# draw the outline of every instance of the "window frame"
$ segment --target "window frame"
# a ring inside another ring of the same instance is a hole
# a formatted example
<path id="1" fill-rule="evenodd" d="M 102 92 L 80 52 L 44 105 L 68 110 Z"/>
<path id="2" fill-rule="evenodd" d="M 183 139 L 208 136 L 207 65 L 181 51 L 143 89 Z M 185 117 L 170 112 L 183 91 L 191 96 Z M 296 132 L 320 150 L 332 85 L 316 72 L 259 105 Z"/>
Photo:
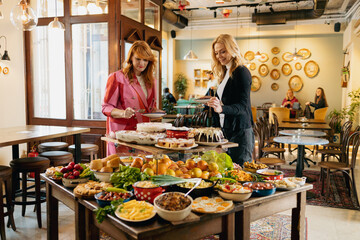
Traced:
<path id="1" fill-rule="evenodd" d="M 129 27 L 134 27 L 140 34 L 141 40 L 148 40 L 152 37 L 158 37 L 161 45 L 162 29 L 162 24 L 160 20 L 160 31 L 156 30 L 145 25 L 144 20 L 144 8 L 145 0 L 141 0 L 141 23 L 121 15 L 121 1 L 117 0 L 108 0 L 108 14 L 90 15 L 77 15 L 71 16 L 71 0 L 64 0 L 64 16 L 58 18 L 65 24 L 65 71 L 66 119 L 40 118 L 34 116 L 34 107 L 32 83 L 31 54 L 31 39 L 29 32 L 24 32 L 24 36 L 26 79 L 26 94 L 27 124 L 46 125 L 71 126 L 81 126 L 91 128 L 92 132 L 105 133 L 106 125 L 106 120 L 75 120 L 73 110 L 73 74 L 72 51 L 72 25 L 84 23 L 108 23 L 108 62 L 109 73 L 122 69 L 122 63 L 125 59 L 124 53 L 125 47 L 126 35 L 129 31 Z M 152 45 L 151 46 L 153 50 L 160 50 L 159 65 L 159 73 L 158 86 L 161 90 L 161 46 Z M 38 26 L 47 26 L 53 19 L 53 17 L 44 17 L 39 19 Z M 163 13 L 161 0 L 151 0 L 160 6 L 160 19 Z M 129 26 L 128 21 L 137 23 Z M 161 91 L 159 91 L 159 100 L 161 96 Z"/>

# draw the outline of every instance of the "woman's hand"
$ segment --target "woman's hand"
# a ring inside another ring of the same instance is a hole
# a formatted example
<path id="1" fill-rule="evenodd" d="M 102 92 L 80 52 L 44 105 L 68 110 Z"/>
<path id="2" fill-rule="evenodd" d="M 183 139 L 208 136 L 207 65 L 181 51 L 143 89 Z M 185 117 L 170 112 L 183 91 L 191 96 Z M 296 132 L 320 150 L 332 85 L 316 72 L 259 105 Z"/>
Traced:
<path id="1" fill-rule="evenodd" d="M 304 104 L 309 105 L 310 105 L 310 102 L 307 102 Z"/>
<path id="2" fill-rule="evenodd" d="M 222 105 L 219 99 L 215 97 L 211 97 L 213 98 L 210 98 L 210 100 L 207 104 L 208 106 L 213 108 L 215 112 L 220 113 L 223 111 L 222 106 Z"/>
<path id="3" fill-rule="evenodd" d="M 114 118 L 123 118 L 128 119 L 134 116 L 135 112 L 136 111 L 129 107 L 124 110 L 122 110 L 114 108 L 111 113 L 111 116 Z"/>

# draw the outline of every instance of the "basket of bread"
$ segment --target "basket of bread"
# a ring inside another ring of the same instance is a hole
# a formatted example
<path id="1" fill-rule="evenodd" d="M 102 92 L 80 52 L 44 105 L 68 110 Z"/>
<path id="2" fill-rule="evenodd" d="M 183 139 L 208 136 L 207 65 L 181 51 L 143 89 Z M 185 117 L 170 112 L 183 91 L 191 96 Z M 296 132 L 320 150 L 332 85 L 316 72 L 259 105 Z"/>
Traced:
<path id="1" fill-rule="evenodd" d="M 88 182 L 79 184 L 73 190 L 75 197 L 82 198 L 91 199 L 93 198 L 95 194 L 102 192 L 103 190 L 113 186 L 112 184 L 103 182 L 98 182 L 90 180 Z"/>
<path id="2" fill-rule="evenodd" d="M 102 159 L 91 160 L 90 164 L 90 168 L 94 173 L 95 177 L 101 181 L 102 182 L 110 182 L 110 178 L 111 174 L 119 169 L 119 164 L 125 165 L 120 159 L 118 155 L 114 154 Z"/>

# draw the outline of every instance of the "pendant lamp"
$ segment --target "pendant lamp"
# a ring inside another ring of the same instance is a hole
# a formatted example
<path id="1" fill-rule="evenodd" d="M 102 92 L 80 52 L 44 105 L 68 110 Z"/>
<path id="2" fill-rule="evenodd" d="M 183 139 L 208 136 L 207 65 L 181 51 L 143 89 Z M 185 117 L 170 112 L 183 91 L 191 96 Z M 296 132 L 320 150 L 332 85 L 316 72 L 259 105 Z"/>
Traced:
<path id="1" fill-rule="evenodd" d="M 193 52 L 192 47 L 192 25 L 190 29 L 191 33 L 191 47 L 188 53 L 184 56 L 184 60 L 198 60 L 198 59 L 197 55 Z"/>
<path id="2" fill-rule="evenodd" d="M 298 58 L 302 58 L 303 56 L 297 53 L 296 42 L 297 44 L 297 20 L 298 16 L 297 16 L 296 17 L 295 30 L 295 50 L 293 54 L 289 55 L 292 59 L 293 57 L 293 60 L 297 60 Z M 297 15 L 298 11 L 298 3 L 295 4 L 297 4 L 296 7 L 296 16 Z"/>
<path id="3" fill-rule="evenodd" d="M 261 30 L 261 23 L 260 19 L 259 20 L 259 30 L 257 36 L 257 43 L 259 49 L 259 38 Z M 261 58 L 261 54 L 258 50 L 255 55 L 255 59 L 259 60 Z M 254 9 L 255 13 L 257 12 L 257 8 Z M 259 18 L 260 18 L 260 8 L 259 10 Z"/>
<path id="4" fill-rule="evenodd" d="M 5 46 L 4 55 L 3 53 L 2 57 L 0 53 L 0 58 L 1 60 L 5 60 L 10 61 L 10 58 L 8 54 L 7 47 L 7 40 L 5 36 L 0 36 L 0 39 L 3 38 L 5 39 Z M 0 47 L 1 49 L 1 44 Z"/>
<path id="5" fill-rule="evenodd" d="M 60 21 L 58 20 L 57 13 L 57 0 L 55 0 L 55 16 L 53 21 L 49 23 L 48 27 L 51 29 L 56 30 L 63 30 L 64 32 L 65 28 L 64 24 Z"/>
<path id="6" fill-rule="evenodd" d="M 33 30 L 36 26 L 38 22 L 38 19 L 34 10 L 27 4 L 26 0 L 20 0 L 20 1 L 12 10 L 10 14 L 10 19 L 13 25 L 18 29 L 24 31 L 29 31 Z"/>

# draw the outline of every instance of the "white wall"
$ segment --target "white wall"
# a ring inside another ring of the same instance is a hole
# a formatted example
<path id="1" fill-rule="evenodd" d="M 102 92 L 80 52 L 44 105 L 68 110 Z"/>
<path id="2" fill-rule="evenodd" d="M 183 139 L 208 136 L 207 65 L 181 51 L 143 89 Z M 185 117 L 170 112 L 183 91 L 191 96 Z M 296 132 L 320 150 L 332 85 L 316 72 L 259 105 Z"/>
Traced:
<path id="1" fill-rule="evenodd" d="M 5 128 L 14 126 L 18 126 L 26 124 L 25 99 L 25 84 L 24 61 L 24 54 L 23 33 L 15 28 L 10 21 L 10 12 L 17 2 L 15 1 L 3 1 L 3 5 L 0 5 L 0 8 L 5 18 L 0 20 L 0 36 L 4 35 L 7 39 L 7 48 L 11 61 L 0 61 L 0 66 L 7 65 L 10 71 L 8 75 L 0 74 L 0 128 Z M 12 158 L 11 151 L 11 147 L 0 147 L 0 165 L 7 165 Z M 0 53 L 3 54 L 5 42 L 3 38 L 0 41 L 1 48 Z M 21 146 L 20 153 L 21 155 L 21 149 L 25 149 L 25 146 Z"/>
<path id="2" fill-rule="evenodd" d="M 261 77 L 258 72 L 258 67 L 261 63 L 257 60 L 253 60 L 257 66 L 256 71 L 251 71 L 252 75 L 260 77 L 262 85 L 259 91 L 251 93 L 252 106 L 259 106 L 265 102 L 272 102 L 280 105 L 289 87 L 288 82 L 291 76 L 298 75 L 302 78 L 303 83 L 303 87 L 300 91 L 295 93 L 303 107 L 306 101 L 313 101 L 315 93 L 316 87 L 323 87 L 327 96 L 328 103 L 330 107 L 330 112 L 332 108 L 341 109 L 342 91 L 340 87 L 340 76 L 343 58 L 342 49 L 343 45 L 342 40 L 342 35 L 336 34 L 327 34 L 329 35 L 307 36 L 297 36 L 297 49 L 306 48 L 311 51 L 311 58 L 304 60 L 300 60 L 289 62 L 293 69 L 292 73 L 288 76 L 283 75 L 277 80 L 271 79 L 270 75 L 265 77 Z M 194 86 L 194 68 L 211 69 L 211 61 L 210 59 L 212 39 L 199 40 L 197 39 L 192 42 L 192 48 L 199 58 L 199 61 L 188 61 L 180 60 L 190 48 L 190 40 L 176 40 L 176 51 L 174 69 L 174 74 L 181 72 L 185 73 L 188 77 L 191 83 L 187 94 L 192 93 L 202 94 L 206 92 L 206 89 L 196 89 Z M 238 39 L 237 41 L 242 53 L 250 50 L 255 52 L 259 50 L 268 54 L 269 59 L 266 63 L 270 71 L 275 68 L 281 71 L 281 67 L 285 62 L 281 57 L 284 52 L 294 52 L 295 45 L 295 41 L 294 37 L 273 37 L 275 36 L 256 39 Z M 304 64 L 310 60 L 313 60 L 318 63 L 320 70 L 317 76 L 313 78 L 308 78 L 304 72 Z M 271 59 L 276 56 L 280 59 L 280 64 L 276 67 L 271 63 Z M 276 46 L 280 48 L 281 52 L 277 55 L 271 54 L 271 48 Z M 278 83 L 280 90 L 274 91 L 270 88 L 272 83 Z M 302 68 L 299 72 L 295 68 L 296 61 L 302 63 Z"/>

